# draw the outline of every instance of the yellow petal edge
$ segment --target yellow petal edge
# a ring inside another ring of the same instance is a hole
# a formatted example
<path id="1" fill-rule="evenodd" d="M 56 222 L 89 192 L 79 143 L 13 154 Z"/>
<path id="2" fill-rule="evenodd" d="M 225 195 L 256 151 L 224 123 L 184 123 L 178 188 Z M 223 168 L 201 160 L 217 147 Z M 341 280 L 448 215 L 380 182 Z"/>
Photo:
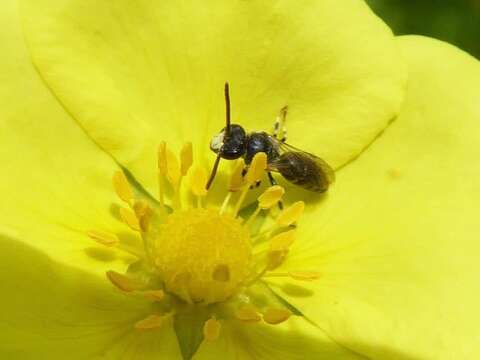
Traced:
<path id="1" fill-rule="evenodd" d="M 406 101 L 399 117 L 370 148 L 354 162 L 339 172 L 335 189 L 315 212 L 304 215 L 304 226 L 298 229 L 298 240 L 292 247 L 288 265 L 293 268 L 300 263 L 322 273 L 322 278 L 299 289 L 285 282 L 277 285 L 284 295 L 339 343 L 372 359 L 475 359 L 480 357 L 478 344 L 480 316 L 478 304 L 480 265 L 478 259 L 480 252 L 478 212 L 480 176 L 479 148 L 480 138 L 480 64 L 476 59 L 446 43 L 417 36 L 399 37 L 397 41 L 408 63 L 410 73 Z"/>

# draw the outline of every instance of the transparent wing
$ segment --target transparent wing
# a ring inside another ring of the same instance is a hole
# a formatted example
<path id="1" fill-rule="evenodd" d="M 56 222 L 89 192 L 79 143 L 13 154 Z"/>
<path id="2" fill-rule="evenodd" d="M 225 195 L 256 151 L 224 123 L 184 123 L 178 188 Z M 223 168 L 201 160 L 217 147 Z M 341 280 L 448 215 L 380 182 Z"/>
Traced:
<path id="1" fill-rule="evenodd" d="M 270 135 L 270 140 L 279 151 L 280 155 L 288 152 L 291 157 L 295 157 L 299 162 L 303 162 L 307 159 L 312 160 L 322 173 L 324 173 L 329 183 L 333 183 L 335 179 L 335 173 L 328 163 L 319 157 L 313 154 L 300 149 L 284 142 L 282 142 Z M 268 165 L 268 170 L 270 171 L 279 172 L 283 169 L 287 168 L 291 165 L 287 162 L 283 161 L 281 157 L 271 162 Z"/>

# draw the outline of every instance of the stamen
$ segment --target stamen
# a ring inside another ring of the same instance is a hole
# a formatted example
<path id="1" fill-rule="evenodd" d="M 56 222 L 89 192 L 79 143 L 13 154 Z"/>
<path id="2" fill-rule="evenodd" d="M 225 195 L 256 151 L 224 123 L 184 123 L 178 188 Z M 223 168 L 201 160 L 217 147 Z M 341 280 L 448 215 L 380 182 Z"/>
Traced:
<path id="1" fill-rule="evenodd" d="M 228 206 L 229 202 L 231 198 L 232 192 L 228 192 L 223 202 L 219 211 L 219 213 L 220 215 L 224 213 L 226 210 Z"/>
<path id="2" fill-rule="evenodd" d="M 161 212 L 165 213 L 165 207 L 164 209 L 165 204 L 164 193 L 164 178 L 166 177 L 168 169 L 167 169 L 166 146 L 166 142 L 161 142 L 158 148 L 158 192 Z"/>
<path id="3" fill-rule="evenodd" d="M 87 232 L 87 235 L 94 240 L 103 245 L 111 247 L 112 246 L 118 245 L 119 241 L 118 237 L 114 234 L 109 233 L 107 232 L 95 230 L 91 230 Z"/>
<path id="4" fill-rule="evenodd" d="M 247 184 L 243 189 L 234 209 L 233 216 L 236 217 L 245 198 L 250 186 L 255 183 L 259 181 L 263 175 L 265 170 L 267 166 L 267 157 L 265 153 L 262 152 L 255 154 L 255 155 L 251 163 L 247 173 L 245 177 Z"/>
<path id="5" fill-rule="evenodd" d="M 300 280 L 309 281 L 317 280 L 322 275 L 318 272 L 308 271 L 293 271 L 295 272 L 290 272 L 288 273 L 290 277 L 296 280 Z"/>
<path id="6" fill-rule="evenodd" d="M 294 272 L 274 273 L 269 273 L 263 276 L 266 277 L 291 277 L 292 279 L 304 281 L 310 281 L 317 280 L 321 275 L 320 273 L 311 271 L 292 271 Z"/>
<path id="7" fill-rule="evenodd" d="M 132 292 L 144 288 L 145 284 L 141 282 L 114 271 L 107 271 L 106 273 L 107 277 L 112 283 L 114 285 L 121 290 L 127 292 Z"/>
<path id="8" fill-rule="evenodd" d="M 283 232 L 273 237 L 270 241 L 270 251 L 283 251 L 288 250 L 289 247 L 293 244 L 295 237 L 296 232 L 295 230 L 291 230 L 289 231 Z"/>
<path id="9" fill-rule="evenodd" d="M 163 317 L 159 315 L 154 314 L 149 316 L 144 319 L 139 321 L 134 325 L 135 329 L 140 330 L 148 330 L 158 328 L 162 325 L 163 321 Z"/>
<path id="10" fill-rule="evenodd" d="M 179 295 L 186 301 L 191 304 L 193 303 L 188 288 L 188 282 L 189 282 L 191 278 L 191 274 L 187 272 L 182 272 L 184 273 L 179 273 L 174 275 L 171 281 L 173 285 L 177 290 Z"/>
<path id="11" fill-rule="evenodd" d="M 243 322 L 250 323 L 256 323 L 261 321 L 261 316 L 253 305 L 246 305 L 236 311 L 235 315 L 237 319 Z"/>
<path id="12" fill-rule="evenodd" d="M 203 197 L 207 195 L 206 185 L 207 179 L 207 173 L 203 167 L 195 166 L 190 169 L 189 176 L 190 188 L 193 194 L 199 198 Z"/>
<path id="13" fill-rule="evenodd" d="M 275 185 L 270 187 L 261 195 L 260 195 L 258 199 L 259 203 L 259 207 L 263 209 L 269 209 L 279 202 L 284 194 L 285 192 L 284 188 L 278 185 Z"/>
<path id="14" fill-rule="evenodd" d="M 212 318 L 206 321 L 203 328 L 203 332 L 205 340 L 209 341 L 209 342 L 217 340 L 219 336 L 221 328 L 221 323 L 214 318 L 216 317 L 212 317 Z"/>
<path id="15" fill-rule="evenodd" d="M 303 213 L 305 205 L 303 201 L 298 201 L 293 204 L 289 207 L 283 210 L 278 217 L 277 216 L 276 223 L 280 226 L 285 226 L 283 227 L 289 226 L 296 222 L 300 217 Z"/>
<path id="16" fill-rule="evenodd" d="M 167 163 L 166 148 L 166 144 L 163 140 L 159 145 L 158 150 L 158 169 L 161 176 L 165 176 L 166 177 L 168 172 Z"/>
<path id="17" fill-rule="evenodd" d="M 120 171 L 115 172 L 112 181 L 113 179 L 113 184 L 115 191 L 120 199 L 129 204 L 133 203 L 133 192 L 127 179 L 123 171 L 118 170 Z"/>
<path id="18" fill-rule="evenodd" d="M 220 265 L 218 265 L 214 270 L 213 275 L 212 273 L 212 278 L 217 281 L 224 282 L 225 282 L 229 281 L 230 277 L 230 271 L 228 265 L 222 264 Z"/>
<path id="19" fill-rule="evenodd" d="M 270 308 L 263 314 L 263 319 L 266 323 L 274 325 L 279 324 L 289 319 L 292 314 L 289 310 L 285 309 Z"/>
<path id="20" fill-rule="evenodd" d="M 147 290 L 142 292 L 142 295 L 151 300 L 156 301 L 160 301 L 164 299 L 165 297 L 165 292 L 162 290 Z"/>
<path id="21" fill-rule="evenodd" d="M 145 252 L 136 255 L 145 262 L 139 262 L 142 276 L 130 276 L 110 270 L 105 274 L 113 285 L 122 291 L 151 300 L 151 306 L 166 314 L 155 313 L 136 323 L 135 328 L 139 330 L 159 328 L 168 316 L 185 306 L 206 306 L 217 303 L 229 302 L 223 309 L 229 309 L 234 304 L 240 304 L 238 308 L 232 311 L 237 319 L 246 323 L 257 323 L 263 320 L 267 324 L 279 324 L 287 320 L 292 314 L 287 308 L 267 308 L 267 303 L 250 302 L 250 286 L 265 277 L 289 277 L 293 279 L 310 281 L 319 278 L 319 273 L 305 271 L 283 272 L 271 272 L 283 263 L 294 240 L 295 230 L 283 231 L 298 220 L 304 210 L 304 203 L 300 201 L 281 211 L 276 220 L 255 233 L 254 240 L 260 237 L 269 242 L 258 248 L 262 252 L 254 252 L 252 248 L 252 238 L 246 225 L 250 224 L 262 210 L 269 210 L 279 203 L 285 192 L 283 187 L 276 185 L 270 187 L 259 196 L 257 207 L 248 220 L 237 218 L 249 189 L 255 184 L 259 184 L 267 168 L 267 154 L 258 152 L 246 169 L 244 159 L 238 160 L 230 178 L 227 194 L 218 214 L 216 209 L 202 208 L 202 200 L 207 194 L 208 175 L 204 168 L 193 165 L 193 152 L 191 143 L 184 144 L 178 157 L 168 149 L 164 141 L 158 147 L 158 168 L 160 211 L 155 203 L 135 199 L 135 188 L 131 186 L 125 173 L 121 171 L 114 173 L 113 184 L 117 195 L 131 207 L 120 207 L 120 217 L 132 229 L 140 232 Z M 203 334 L 205 341 L 213 341 L 219 338 L 222 323 L 213 316 L 203 324 Z M 109 246 L 118 245 L 123 246 L 116 235 L 100 231 L 89 231 L 88 235 L 100 243 Z M 197 196 L 198 208 L 183 208 L 181 203 L 192 195 Z M 233 192 L 240 191 L 237 202 L 231 206 L 234 214 L 225 214 Z M 169 193 L 173 187 L 172 209 L 165 207 L 164 198 Z M 192 193 L 185 192 L 185 184 Z M 254 305 L 261 306 L 262 314 Z"/>
<path id="22" fill-rule="evenodd" d="M 245 184 L 245 179 L 243 175 L 242 176 L 243 171 L 245 168 L 245 164 L 244 160 L 241 158 L 237 160 L 237 163 L 230 177 L 229 187 L 229 191 L 232 192 L 236 192 L 242 189 L 242 188 Z"/>
<path id="23" fill-rule="evenodd" d="M 278 268 L 284 261 L 286 257 L 287 253 L 286 251 L 282 250 L 277 250 L 273 251 L 269 251 L 267 254 L 267 268 L 268 270 L 272 270 Z"/>
<path id="24" fill-rule="evenodd" d="M 254 212 L 250 217 L 245 225 L 248 225 L 252 223 L 258 215 L 262 209 L 265 210 L 269 209 L 279 202 L 285 191 L 283 187 L 276 185 L 270 187 L 261 194 L 258 199 L 258 206 Z"/>
<path id="25" fill-rule="evenodd" d="M 120 210 L 120 215 L 122 219 L 132 230 L 136 231 L 140 231 L 140 225 L 138 220 L 135 214 L 131 210 L 121 207 Z"/>
<path id="26" fill-rule="evenodd" d="M 152 217 L 154 213 L 152 209 L 145 200 L 139 200 L 133 205 L 133 209 L 137 218 L 139 223 L 139 227 L 142 232 L 147 232 L 148 230 L 149 224 Z"/>
<path id="27" fill-rule="evenodd" d="M 144 200 L 139 200 L 134 203 L 133 208 L 137 218 L 138 219 L 142 218 L 148 211 L 149 206 L 147 202 Z"/>
<path id="28" fill-rule="evenodd" d="M 267 166 L 267 155 L 263 152 L 256 153 L 251 163 L 246 176 L 246 181 L 251 185 L 261 180 L 261 179 Z"/>
<path id="29" fill-rule="evenodd" d="M 167 148 L 165 153 L 166 157 L 167 165 L 167 179 L 175 189 L 176 190 L 181 176 L 181 172 L 179 163 L 177 158 L 174 153 Z"/>
<path id="30" fill-rule="evenodd" d="M 255 210 L 245 223 L 244 226 L 249 226 L 256 218 L 262 209 L 261 208 L 257 206 L 257 208 Z"/>
<path id="31" fill-rule="evenodd" d="M 149 207 L 148 206 L 145 210 L 145 211 L 139 220 L 140 229 L 144 232 L 147 232 L 149 228 L 150 221 L 153 215 L 154 214 L 152 209 Z"/>
<path id="32" fill-rule="evenodd" d="M 193 162 L 193 154 L 192 143 L 188 142 L 183 145 L 183 146 L 180 153 L 180 171 L 182 176 L 186 176 L 188 171 L 191 166 Z"/>

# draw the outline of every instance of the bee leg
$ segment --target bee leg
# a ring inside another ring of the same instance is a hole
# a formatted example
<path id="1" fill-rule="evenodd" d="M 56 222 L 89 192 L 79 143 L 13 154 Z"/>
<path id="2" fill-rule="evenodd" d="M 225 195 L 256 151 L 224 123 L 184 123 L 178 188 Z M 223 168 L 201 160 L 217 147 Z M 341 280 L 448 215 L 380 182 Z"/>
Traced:
<path id="1" fill-rule="evenodd" d="M 277 181 L 275 179 L 271 173 L 272 172 L 267 172 L 268 177 L 271 185 L 273 186 L 278 185 Z M 281 200 L 278 202 L 278 206 L 280 210 L 283 210 L 283 202 Z"/>
<path id="2" fill-rule="evenodd" d="M 280 140 L 280 142 L 286 142 L 287 138 L 286 119 L 287 114 L 288 110 L 288 106 L 284 106 L 280 111 L 280 113 L 279 117 L 281 117 L 282 131 L 282 136 Z"/>
<path id="3" fill-rule="evenodd" d="M 287 141 L 287 131 L 285 126 L 284 125 L 282 132 L 282 139 L 281 137 L 280 142 L 281 142 L 283 143 Z"/>
<path id="4" fill-rule="evenodd" d="M 279 137 L 278 136 L 281 125 L 281 120 L 279 115 L 277 115 L 276 120 L 275 120 L 273 128 L 273 132 L 272 136 L 275 138 Z"/>

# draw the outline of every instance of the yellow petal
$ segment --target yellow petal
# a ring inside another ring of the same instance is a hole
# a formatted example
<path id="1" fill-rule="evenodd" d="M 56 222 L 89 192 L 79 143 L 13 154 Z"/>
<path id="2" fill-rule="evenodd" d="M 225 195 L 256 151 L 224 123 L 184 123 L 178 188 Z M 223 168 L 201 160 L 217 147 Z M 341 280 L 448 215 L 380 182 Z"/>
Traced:
<path id="1" fill-rule="evenodd" d="M 147 359 L 181 359 L 176 338 L 170 323 L 155 332 L 139 332 L 134 329 L 134 323 L 151 312 L 151 303 L 143 299 L 125 296 L 117 291 L 113 291 L 107 280 L 80 270 L 54 262 L 47 256 L 20 242 L 0 235 L 0 246 L 2 257 L 0 264 L 0 281 L 2 285 L 2 295 L 0 299 L 2 309 L 2 320 L 0 324 L 2 339 L 0 354 L 2 358 L 61 359 L 65 358 L 84 359 L 102 358 L 107 359 L 136 358 Z"/>
<path id="2" fill-rule="evenodd" d="M 182 2 L 162 2 L 147 0 L 117 2 L 89 0 L 26 0 L 21 3 L 26 33 L 36 65 L 51 89 L 90 136 L 104 149 L 112 155 L 155 194 L 156 175 L 151 166 L 155 161 L 155 150 L 160 140 L 166 140 L 176 150 L 186 141 L 192 141 L 195 148 L 203 149 L 199 156 L 212 162 L 215 155 L 208 150 L 209 139 L 225 125 L 225 109 L 223 87 L 225 81 L 230 81 L 233 122 L 241 122 L 249 130 L 271 130 L 275 118 L 282 107 L 288 104 L 289 112 L 287 122 L 290 142 L 299 147 L 317 153 L 336 168 L 352 159 L 370 143 L 397 113 L 403 94 L 406 73 L 389 29 L 380 21 L 361 0 L 323 0 L 303 2 L 293 1 L 275 3 L 256 1 L 217 1 L 206 4 L 193 0 Z"/>
<path id="3" fill-rule="evenodd" d="M 409 63 L 410 75 L 407 98 L 400 116 L 370 148 L 355 161 L 338 173 L 336 186 L 316 211 L 306 214 L 297 230 L 299 240 L 291 250 L 286 267 L 291 270 L 315 269 L 323 274 L 317 281 L 304 283 L 300 289 L 287 282 L 280 285 L 284 295 L 308 317 L 314 321 L 340 344 L 373 359 L 480 359 L 480 350 L 478 346 L 480 315 L 477 296 L 480 292 L 480 252 L 478 211 L 480 200 L 480 165 L 479 160 L 480 126 L 480 62 L 446 43 L 420 37 L 403 37 L 397 41 Z"/>
<path id="4" fill-rule="evenodd" d="M 0 24 L 3 29 L 0 33 L 0 75 L 1 79 L 0 94 L 0 161 L 2 168 L 0 179 L 0 192 L 2 196 L 0 203 L 0 231 L 11 234 L 36 248 L 40 248 L 53 259 L 69 265 L 79 267 L 90 273 L 94 272 L 103 278 L 107 269 L 124 270 L 126 257 L 115 250 L 106 249 L 95 243 L 87 234 L 92 228 L 103 233 L 130 235 L 123 224 L 116 218 L 119 200 L 115 194 L 111 181 L 112 175 L 119 169 L 112 159 L 90 140 L 82 129 L 69 115 L 48 89 L 31 62 L 31 57 L 26 48 L 17 12 L 17 2 L 12 0 L 3 1 L 0 13 Z"/>
<path id="5" fill-rule="evenodd" d="M 325 335 L 322 331 L 301 317 L 294 316 L 282 323 L 274 326 L 258 323 L 250 326 L 241 322 L 233 320 L 222 321 L 221 333 L 216 341 L 202 343 L 194 359 L 203 360 L 220 359 L 233 360 L 237 359 L 288 360 L 318 359 L 339 360 L 364 360 L 365 358 L 339 346 Z"/>

